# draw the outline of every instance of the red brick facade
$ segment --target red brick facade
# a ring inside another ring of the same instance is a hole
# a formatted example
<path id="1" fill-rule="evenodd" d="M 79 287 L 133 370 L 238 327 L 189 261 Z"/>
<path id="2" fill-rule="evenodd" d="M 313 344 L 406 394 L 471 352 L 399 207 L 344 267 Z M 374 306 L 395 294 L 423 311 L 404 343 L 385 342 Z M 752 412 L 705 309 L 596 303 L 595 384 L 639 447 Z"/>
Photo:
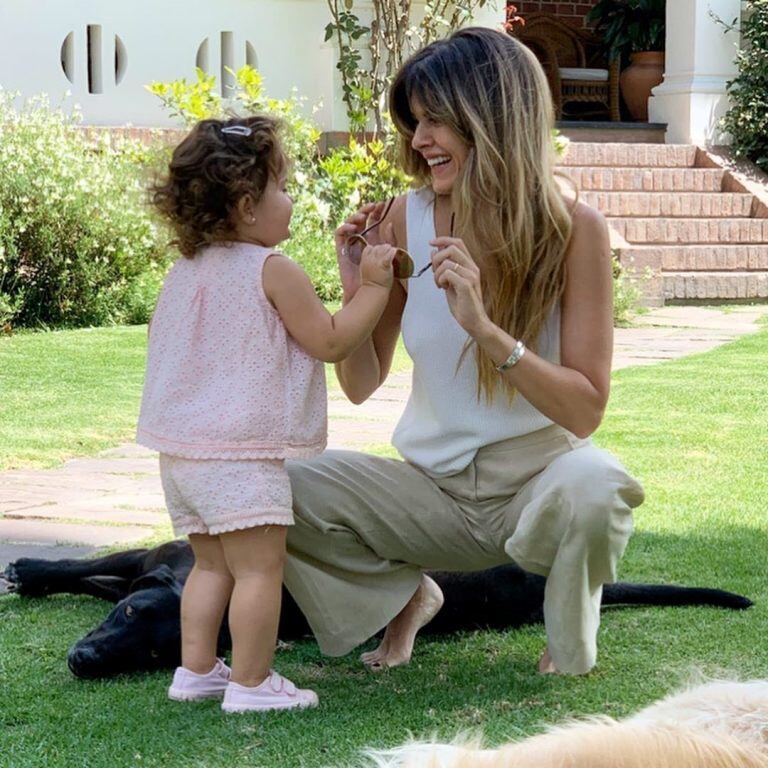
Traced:
<path id="1" fill-rule="evenodd" d="M 526 13 L 537 12 L 546 12 L 555 15 L 561 20 L 578 28 L 586 28 L 585 16 L 595 3 L 591 2 L 563 2 L 559 0 L 511 0 L 510 4 L 515 5 L 520 15 L 524 17 Z"/>

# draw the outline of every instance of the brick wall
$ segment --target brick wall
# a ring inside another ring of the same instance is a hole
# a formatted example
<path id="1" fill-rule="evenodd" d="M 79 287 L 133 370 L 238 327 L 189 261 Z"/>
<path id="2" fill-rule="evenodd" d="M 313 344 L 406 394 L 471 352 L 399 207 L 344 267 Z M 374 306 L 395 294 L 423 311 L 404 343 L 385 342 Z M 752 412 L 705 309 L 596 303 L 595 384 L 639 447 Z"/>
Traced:
<path id="1" fill-rule="evenodd" d="M 561 20 L 578 28 L 587 28 L 584 19 L 586 14 L 593 6 L 595 2 L 563 2 L 559 0 L 513 0 L 508 4 L 516 5 L 518 13 L 524 17 L 526 13 L 535 12 L 546 12 L 555 15 Z"/>

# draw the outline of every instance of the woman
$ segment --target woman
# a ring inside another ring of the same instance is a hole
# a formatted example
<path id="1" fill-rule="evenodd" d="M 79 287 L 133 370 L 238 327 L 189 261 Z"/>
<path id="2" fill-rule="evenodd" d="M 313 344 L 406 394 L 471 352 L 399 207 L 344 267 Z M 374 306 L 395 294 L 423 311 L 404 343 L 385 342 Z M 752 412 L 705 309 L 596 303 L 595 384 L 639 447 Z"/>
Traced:
<path id="1" fill-rule="evenodd" d="M 366 206 L 338 229 L 336 238 L 345 302 L 359 289 L 359 268 L 350 261 L 360 232 L 370 244 L 380 237 L 408 251 L 416 266 L 413 278 L 395 280 L 387 308 L 371 338 L 336 368 L 343 391 L 356 404 L 368 398 L 387 377 L 400 328 L 414 365 L 412 394 L 392 439 L 405 462 L 335 450 L 289 467 L 297 525 L 289 531 L 286 584 L 309 620 L 324 653 L 343 655 L 386 625 L 382 645 L 361 658 L 373 670 L 408 662 L 417 631 L 439 611 L 443 595 L 421 569 L 478 570 L 513 560 L 526 570 L 547 576 L 544 611 L 548 643 L 539 663 L 540 672 L 585 673 L 594 665 L 602 583 L 615 580 L 615 568 L 632 530 L 631 509 L 642 503 L 642 489 L 613 457 L 593 446 L 588 437 L 599 425 L 608 399 L 612 349 L 612 280 L 608 231 L 601 215 L 584 204 L 566 199 L 555 178 L 551 101 L 545 76 L 533 54 L 513 38 L 489 29 L 471 28 L 426 47 L 404 64 L 391 89 L 390 110 L 402 141 L 402 164 L 424 187 L 397 199 L 391 206 Z"/>

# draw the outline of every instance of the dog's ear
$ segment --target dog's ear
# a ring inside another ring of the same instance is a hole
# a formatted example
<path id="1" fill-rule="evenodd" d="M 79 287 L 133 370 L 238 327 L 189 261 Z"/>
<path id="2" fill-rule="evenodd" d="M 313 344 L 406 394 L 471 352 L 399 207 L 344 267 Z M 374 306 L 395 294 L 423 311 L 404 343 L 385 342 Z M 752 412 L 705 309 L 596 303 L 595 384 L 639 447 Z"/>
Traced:
<path id="1" fill-rule="evenodd" d="M 129 592 L 132 593 L 144 589 L 161 586 L 169 587 L 179 594 L 181 593 L 181 585 L 168 565 L 163 564 L 135 579 L 131 584 Z"/>
<path id="2" fill-rule="evenodd" d="M 129 592 L 131 581 L 122 577 L 102 575 L 103 576 L 95 575 L 97 576 L 84 577 L 80 579 L 81 589 L 81 594 L 86 594 L 115 603 L 126 597 Z"/>

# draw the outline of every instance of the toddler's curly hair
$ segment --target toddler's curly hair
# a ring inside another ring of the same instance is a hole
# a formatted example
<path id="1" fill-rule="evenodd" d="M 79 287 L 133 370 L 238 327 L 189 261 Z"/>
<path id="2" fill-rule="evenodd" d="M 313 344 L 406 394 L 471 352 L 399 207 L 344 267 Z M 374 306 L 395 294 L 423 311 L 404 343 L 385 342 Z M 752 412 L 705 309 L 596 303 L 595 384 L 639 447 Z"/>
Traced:
<path id="1" fill-rule="evenodd" d="M 226 120 L 208 119 L 200 121 L 174 150 L 166 175 L 150 187 L 150 198 L 155 207 L 169 220 L 176 237 L 173 242 L 185 257 L 192 258 L 200 246 L 228 237 L 233 227 L 232 215 L 240 199 L 248 193 L 256 204 L 262 196 L 270 178 L 279 178 L 288 164 L 280 140 L 281 123 L 264 114 Z M 236 132 L 222 130 L 236 127 Z"/>

